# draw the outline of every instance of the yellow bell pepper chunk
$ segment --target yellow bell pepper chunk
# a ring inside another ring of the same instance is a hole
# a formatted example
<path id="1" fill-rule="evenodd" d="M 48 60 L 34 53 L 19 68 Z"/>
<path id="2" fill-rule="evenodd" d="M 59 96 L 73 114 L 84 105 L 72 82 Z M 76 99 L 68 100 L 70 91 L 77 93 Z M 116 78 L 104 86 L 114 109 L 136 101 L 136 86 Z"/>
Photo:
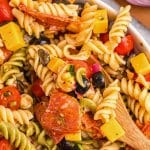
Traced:
<path id="1" fill-rule="evenodd" d="M 48 64 L 48 67 L 52 72 L 57 73 L 58 73 L 59 68 L 63 66 L 65 63 L 62 59 L 55 57 L 53 58 L 52 58 Z"/>
<path id="2" fill-rule="evenodd" d="M 110 121 L 101 126 L 101 130 L 106 137 L 112 142 L 116 141 L 118 139 L 124 135 L 125 133 L 125 132 L 117 121 L 113 118 L 109 120 Z"/>
<path id="3" fill-rule="evenodd" d="M 65 135 L 65 139 L 69 141 L 81 141 L 81 131 L 77 133 L 74 133 Z"/>
<path id="4" fill-rule="evenodd" d="M 150 71 L 150 64 L 147 58 L 144 53 L 140 53 L 140 54 L 132 58 L 131 59 L 131 63 L 136 73 L 143 74 L 144 75 L 149 73 Z"/>
<path id="5" fill-rule="evenodd" d="M 12 22 L 11 22 L 7 24 L 2 26 L 1 28 L 0 26 L 0 34 L 5 45 L 7 49 L 11 51 L 15 51 L 25 46 L 25 42 L 23 38 L 23 34 L 20 29 L 20 28 L 16 23 Z"/>
<path id="6" fill-rule="evenodd" d="M 101 9 L 103 10 L 98 10 L 95 17 L 94 27 L 93 31 L 95 34 L 102 33 L 106 33 L 108 29 L 108 21 L 107 10 L 105 9 Z"/>

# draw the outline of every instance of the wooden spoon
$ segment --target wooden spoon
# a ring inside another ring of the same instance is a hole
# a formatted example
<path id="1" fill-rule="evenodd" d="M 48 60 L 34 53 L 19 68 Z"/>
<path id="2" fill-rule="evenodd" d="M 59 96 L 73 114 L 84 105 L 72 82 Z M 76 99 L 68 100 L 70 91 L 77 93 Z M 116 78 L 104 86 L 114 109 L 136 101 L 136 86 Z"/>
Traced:
<path id="1" fill-rule="evenodd" d="M 119 140 L 125 143 L 126 143 L 133 148 L 137 150 L 150 150 L 150 141 L 139 129 L 131 118 L 128 112 L 121 96 L 120 94 L 119 97 L 117 104 L 117 107 L 115 111 L 116 111 L 116 118 L 117 120 L 120 124 L 124 130 L 125 131 L 125 135 L 120 138 Z M 112 80 L 108 74 L 103 68 L 103 72 L 107 78 L 108 81 L 109 79 L 109 82 L 112 82 Z"/>

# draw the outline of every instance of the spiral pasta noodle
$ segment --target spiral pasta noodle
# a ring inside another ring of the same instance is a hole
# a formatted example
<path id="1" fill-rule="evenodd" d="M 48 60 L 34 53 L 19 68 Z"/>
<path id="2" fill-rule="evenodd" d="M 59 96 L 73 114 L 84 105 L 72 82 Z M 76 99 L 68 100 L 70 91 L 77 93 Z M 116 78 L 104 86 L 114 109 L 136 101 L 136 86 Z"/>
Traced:
<path id="1" fill-rule="evenodd" d="M 132 99 L 129 97 L 127 101 L 128 105 L 128 106 L 134 114 L 137 119 L 142 123 L 148 123 L 146 122 L 150 121 L 150 115 L 145 109 L 145 108 L 140 105 L 139 102 L 134 99 Z"/>
<path id="2" fill-rule="evenodd" d="M 80 32 L 76 34 L 69 34 L 65 36 L 66 41 L 70 44 L 75 46 L 79 46 L 83 44 L 83 43 L 88 41 L 91 38 L 92 32 L 94 25 L 93 23 L 95 18 L 94 19 L 97 8 L 97 5 L 91 5 L 91 6 L 88 4 L 86 4 L 81 14 L 81 23 Z"/>
<path id="3" fill-rule="evenodd" d="M 26 31 L 29 35 L 33 35 L 34 34 L 36 38 L 39 38 L 40 37 L 40 33 L 44 31 L 45 30 L 44 26 L 35 21 L 32 17 L 26 14 L 25 14 L 19 10 L 15 8 L 12 10 L 12 13 L 17 20 L 19 24 L 21 27 L 22 28 L 26 30 Z"/>
<path id="4" fill-rule="evenodd" d="M 117 71 L 120 67 L 120 65 L 125 65 L 125 61 L 122 59 L 123 58 L 116 53 L 112 52 L 109 52 L 111 51 L 107 49 L 107 48 L 101 41 L 90 39 L 92 40 L 89 40 L 85 43 L 83 47 L 85 46 L 85 48 L 89 51 L 93 51 L 93 54 L 94 52 L 97 56 L 98 54 L 98 58 L 103 61 L 110 66 L 113 70 Z"/>
<path id="5" fill-rule="evenodd" d="M 50 58 L 55 57 L 63 58 L 64 57 L 64 53 L 63 52 L 57 45 L 53 44 L 46 44 L 42 45 L 32 45 L 29 47 L 29 51 L 31 55 L 34 55 L 34 53 L 38 52 L 39 48 L 40 49 L 44 50 L 49 53 Z"/>
<path id="6" fill-rule="evenodd" d="M 39 12 L 49 14 L 56 16 L 65 17 L 76 17 L 78 14 L 77 15 L 78 5 L 74 5 L 72 3 L 72 5 L 70 4 L 66 5 L 62 3 L 57 4 L 57 3 L 44 2 L 40 2 L 32 0 L 10 0 L 10 1 L 9 5 L 13 7 L 18 7 L 20 3 L 24 3 L 23 4 L 31 9 L 33 9 Z"/>
<path id="7" fill-rule="evenodd" d="M 57 150 L 55 149 L 57 149 L 57 145 L 55 145 L 52 139 L 48 138 L 46 138 L 46 135 L 44 130 L 43 129 L 41 133 L 40 131 L 40 135 L 39 133 L 37 141 L 40 145 L 42 145 L 48 148 L 49 149 Z"/>
<path id="8" fill-rule="evenodd" d="M 102 99 L 102 97 L 101 93 L 99 89 L 96 89 L 94 97 L 92 99 L 97 105 L 101 103 Z"/>
<path id="9" fill-rule="evenodd" d="M 120 89 L 117 84 L 118 82 L 118 80 L 115 80 L 114 82 L 109 85 L 110 86 L 106 88 L 103 93 L 103 99 L 101 103 L 97 106 L 97 110 L 95 114 L 94 115 L 94 120 L 97 120 L 102 119 L 103 122 L 108 122 L 109 120 L 110 119 L 114 117 L 115 117 L 115 110 L 119 94 Z"/>
<path id="10" fill-rule="evenodd" d="M 105 142 L 107 143 L 104 143 L 102 147 L 101 146 L 100 150 L 120 150 L 120 148 L 121 148 L 119 143 L 115 142 L 113 143 L 109 142 Z"/>
<path id="11" fill-rule="evenodd" d="M 8 122 L 15 125 L 17 123 L 21 124 L 21 125 L 25 124 L 28 125 L 30 120 L 33 118 L 33 115 L 30 111 L 26 110 L 20 110 L 22 109 L 17 110 L 13 110 L 13 111 L 8 108 L 3 107 L 5 106 L 0 105 L 0 120 L 7 122 Z"/>
<path id="12" fill-rule="evenodd" d="M 66 5 L 62 3 L 56 4 L 58 3 L 43 2 L 39 2 L 35 7 L 35 9 L 39 12 L 49 14 L 56 16 L 65 17 L 69 17 L 73 16 L 71 17 L 76 17 L 77 15 L 77 13 L 78 5 Z"/>
<path id="13" fill-rule="evenodd" d="M 18 128 L 9 123 L 5 122 L 1 121 L 3 122 L 0 122 L 0 131 L 4 137 L 6 139 L 10 141 L 10 143 L 14 145 L 16 147 L 14 148 L 19 148 L 19 150 L 27 150 L 25 149 L 32 150 L 36 150 L 33 144 L 32 145 L 30 141 L 25 135 L 25 134 L 19 131 Z"/>
<path id="14" fill-rule="evenodd" d="M 14 75 L 21 73 L 19 69 L 19 68 L 23 67 L 23 63 L 24 63 L 26 59 L 25 56 L 26 56 L 25 49 L 20 49 L 22 50 L 19 50 L 11 56 L 11 58 L 0 67 L 1 72 L 0 73 L 0 83 L 4 83 L 10 78 Z"/>
<path id="15" fill-rule="evenodd" d="M 31 137 L 32 138 L 33 136 L 37 144 L 48 148 L 49 149 L 51 149 L 57 147 L 53 142 L 52 139 L 51 139 L 48 137 L 43 129 L 41 129 L 37 122 L 31 121 L 30 121 L 29 125 L 22 126 L 18 129 L 20 130 L 24 133 L 26 133 L 24 134 L 28 137 Z"/>
<path id="16" fill-rule="evenodd" d="M 70 49 L 75 49 L 75 47 L 71 45 L 66 45 L 63 50 L 64 56 L 69 59 L 76 60 L 87 60 L 90 56 L 90 51 L 88 50 L 80 50 L 78 54 L 70 54 Z"/>
<path id="17" fill-rule="evenodd" d="M 87 49 L 92 51 L 96 54 L 110 54 L 110 52 L 107 48 L 101 41 L 97 40 L 89 39 L 91 40 L 89 40 L 83 45 L 86 46 Z"/>
<path id="18" fill-rule="evenodd" d="M 148 92 L 148 89 L 144 87 L 142 89 L 138 83 L 134 82 L 134 80 L 127 80 L 126 78 L 122 78 L 120 82 L 120 84 L 121 92 L 125 94 L 130 96 L 132 98 L 139 101 L 140 105 L 145 108 L 146 111 L 149 112 L 150 112 L 150 102 L 149 104 L 150 98 L 150 92 Z"/>
<path id="19" fill-rule="evenodd" d="M 10 0 L 9 5 L 13 7 L 18 7 L 20 3 L 22 3 L 26 6 L 32 9 L 34 8 L 37 2 L 32 0 Z"/>
<path id="20" fill-rule="evenodd" d="M 129 6 L 123 7 L 121 7 L 118 15 L 117 16 L 117 17 L 109 33 L 109 40 L 106 44 L 108 47 L 108 49 L 113 51 L 117 45 L 121 42 L 121 37 L 122 39 L 125 35 L 125 34 L 127 31 L 128 26 L 132 19 L 130 13 L 131 6 L 127 5 Z"/>
<path id="21" fill-rule="evenodd" d="M 29 57 L 30 55 L 31 59 L 29 59 L 29 63 L 31 64 L 35 71 L 37 75 L 42 81 L 43 83 L 42 82 L 42 87 L 44 91 L 46 96 L 50 95 L 51 91 L 55 88 L 54 79 L 53 73 L 46 67 L 41 64 L 40 65 L 39 58 L 39 57 L 36 51 L 35 50 L 31 51 L 29 48 L 28 53 L 29 51 Z"/>
<path id="22" fill-rule="evenodd" d="M 138 83 L 142 84 L 145 88 L 149 88 L 150 87 L 150 83 L 146 81 L 145 77 L 141 74 L 138 74 L 138 75 L 135 81 Z"/>
<path id="23" fill-rule="evenodd" d="M 85 150 L 99 150 L 100 148 L 100 147 L 99 143 L 95 140 L 89 140 L 91 139 L 87 140 L 83 140 L 81 143 L 82 148 Z"/>
<path id="24" fill-rule="evenodd" d="M 62 91 L 69 92 L 75 89 L 75 82 L 76 84 L 74 76 L 69 72 L 69 70 L 70 64 L 67 64 L 58 72 L 58 76 L 56 82 L 57 85 Z"/>
<path id="25" fill-rule="evenodd" d="M 103 55 L 99 54 L 98 57 L 99 59 L 103 61 L 107 64 L 115 71 L 119 70 L 120 66 L 121 65 L 125 65 L 125 61 L 120 57 L 122 56 L 120 56 L 116 53 L 112 53 L 108 54 L 101 54 Z"/>

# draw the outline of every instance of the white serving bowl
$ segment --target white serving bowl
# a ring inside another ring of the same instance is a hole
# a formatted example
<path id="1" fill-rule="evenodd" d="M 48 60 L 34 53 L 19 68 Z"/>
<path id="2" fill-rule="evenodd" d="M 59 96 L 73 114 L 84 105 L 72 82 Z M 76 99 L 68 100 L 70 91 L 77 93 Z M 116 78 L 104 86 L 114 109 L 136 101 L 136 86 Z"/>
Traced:
<path id="1" fill-rule="evenodd" d="M 135 47 L 136 49 L 141 51 L 145 53 L 147 56 L 150 61 L 150 47 L 146 41 L 144 39 L 143 35 L 141 35 L 137 30 L 139 29 L 137 29 L 131 24 L 130 23 L 129 30 L 129 34 L 130 32 L 133 36 L 135 40 Z M 100 8 L 104 8 L 108 10 L 108 15 L 110 20 L 113 20 L 117 14 L 118 11 L 117 11 L 111 7 L 111 6 L 100 0 L 96 0 L 93 2 L 97 4 L 98 5 L 99 5 Z"/>

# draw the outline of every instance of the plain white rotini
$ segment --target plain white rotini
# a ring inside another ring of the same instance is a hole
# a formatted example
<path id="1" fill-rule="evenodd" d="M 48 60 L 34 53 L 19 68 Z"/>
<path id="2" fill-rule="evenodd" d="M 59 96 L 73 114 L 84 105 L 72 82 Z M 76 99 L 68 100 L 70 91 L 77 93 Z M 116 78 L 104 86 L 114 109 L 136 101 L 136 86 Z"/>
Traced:
<path id="1" fill-rule="evenodd" d="M 54 81 L 55 77 L 53 73 L 47 68 L 49 67 L 44 66 L 40 63 L 40 59 L 38 53 L 39 52 L 35 49 L 29 48 L 28 50 L 29 58 L 29 62 L 34 69 L 34 70 L 39 78 L 41 79 L 43 83 L 42 82 L 42 87 L 44 91 L 46 96 L 49 96 L 51 92 L 55 87 L 55 85 Z"/>
<path id="2" fill-rule="evenodd" d="M 129 97 L 127 100 L 128 106 L 131 110 L 135 116 L 137 120 L 138 119 L 141 123 L 146 123 L 150 121 L 150 113 L 147 112 L 144 107 L 141 106 L 138 101 Z"/>
<path id="3" fill-rule="evenodd" d="M 107 49 L 107 48 L 101 41 L 91 39 L 89 40 L 85 43 L 83 47 L 85 47 L 83 48 L 89 51 L 91 51 L 96 55 L 98 55 L 98 58 L 103 61 L 110 66 L 113 70 L 117 71 L 120 67 L 120 65 L 125 65 L 125 62 L 122 57 L 117 54 L 118 53 L 110 52 L 111 51 Z"/>
<path id="4" fill-rule="evenodd" d="M 81 18 L 80 29 L 79 33 L 75 34 L 66 34 L 65 37 L 66 41 L 70 44 L 75 46 L 79 46 L 83 44 L 83 43 L 88 41 L 91 37 L 93 28 L 94 28 L 94 24 L 93 24 L 95 17 L 95 16 L 97 9 L 97 5 L 93 5 L 85 4 L 85 6 L 81 14 Z"/>
<path id="5" fill-rule="evenodd" d="M 24 124 L 28 125 L 30 120 L 33 118 L 33 114 L 29 111 L 28 110 L 24 110 L 18 109 L 20 110 L 14 110 L 12 111 L 11 109 L 7 108 L 3 107 L 5 106 L 0 105 L 0 120 L 3 121 L 11 123 L 15 125 L 17 123 L 22 125 Z"/>
<path id="6" fill-rule="evenodd" d="M 146 81 L 145 77 L 141 74 L 138 74 L 138 75 L 135 81 L 138 83 L 142 84 L 145 88 L 149 89 L 150 85 L 150 83 Z"/>
<path id="7" fill-rule="evenodd" d="M 70 92 L 75 89 L 75 79 L 73 75 L 69 72 L 70 64 L 67 64 L 61 69 L 60 70 L 58 73 L 58 76 L 56 82 L 57 86 L 63 91 L 66 92 Z"/>
<path id="8" fill-rule="evenodd" d="M 50 57 L 50 58 L 55 57 L 63 58 L 64 56 L 63 50 L 58 47 L 57 45 L 53 44 L 46 44 L 42 45 L 31 45 L 29 48 L 30 56 L 31 54 L 32 58 L 34 58 L 34 54 L 38 52 L 39 48 L 40 49 L 44 50 L 49 53 Z"/>
<path id="9" fill-rule="evenodd" d="M 100 104 L 103 98 L 102 97 L 102 93 L 101 95 L 100 89 L 97 88 L 95 91 L 95 93 L 92 99 L 97 105 Z"/>
<path id="10" fill-rule="evenodd" d="M 33 10 L 43 13 L 50 14 L 55 16 L 66 17 L 72 17 L 70 16 L 74 17 L 78 16 L 78 5 L 73 4 L 69 4 L 67 5 L 62 3 L 58 3 L 57 5 L 57 3 L 45 2 L 40 2 L 32 0 L 10 0 L 9 5 L 13 7 L 18 7 L 20 3 L 24 3 L 23 4 L 31 9 L 35 9 Z"/>
<path id="11" fill-rule="evenodd" d="M 125 65 L 125 62 L 122 58 L 122 57 L 117 54 L 118 53 L 113 52 L 109 54 L 107 53 L 103 54 L 99 54 L 98 57 L 99 59 L 103 61 L 107 64 L 114 70 L 116 71 L 120 69 L 118 68 L 122 67 L 119 65 Z"/>
<path id="12" fill-rule="evenodd" d="M 110 119 L 115 117 L 116 116 L 115 114 L 115 110 L 118 98 L 119 98 L 119 93 L 120 89 L 118 85 L 118 80 L 116 80 L 112 83 L 104 90 L 103 95 L 103 99 L 99 105 L 97 107 L 96 113 L 94 115 L 94 120 L 98 120 L 101 119 L 104 123 L 109 121 Z"/>
<path id="13" fill-rule="evenodd" d="M 121 73 L 117 71 L 119 70 L 116 71 L 113 69 L 108 65 L 107 65 L 103 67 L 106 72 L 111 76 L 115 77 Z M 120 68 L 119 67 L 119 69 L 120 69 Z"/>
<path id="14" fill-rule="evenodd" d="M 35 19 L 34 19 L 30 16 L 26 14 L 25 14 L 19 10 L 15 8 L 12 10 L 12 13 L 17 20 L 21 28 L 25 29 L 26 31 L 29 35 L 33 35 L 34 34 L 36 38 L 39 38 L 40 37 L 40 33 L 44 31 L 45 30 L 44 26 L 35 21 Z"/>
<path id="15" fill-rule="evenodd" d="M 9 5 L 13 7 L 18 7 L 20 3 L 21 3 L 28 7 L 32 9 L 34 8 L 34 5 L 38 2 L 31 0 L 10 0 Z"/>
<path id="16" fill-rule="evenodd" d="M 73 49 L 75 49 L 75 47 L 71 45 L 66 45 L 63 50 L 64 56 L 69 59 L 76 60 L 86 60 L 90 57 L 90 53 L 91 54 L 89 50 L 80 50 L 78 54 L 71 54 L 70 50 Z"/>
<path id="17" fill-rule="evenodd" d="M 100 149 L 98 150 L 120 150 L 120 148 L 121 148 L 119 143 L 116 142 L 112 143 L 109 141 L 105 143 L 104 143 Z"/>
<path id="18" fill-rule="evenodd" d="M 125 35 L 127 31 L 129 23 L 130 23 L 132 19 L 130 13 L 131 6 L 127 5 L 129 6 L 123 7 L 121 7 L 116 19 L 110 30 L 109 35 L 109 40 L 106 44 L 108 47 L 108 49 L 113 51 L 117 45 L 121 42 L 121 37 L 122 39 Z"/>
<path id="19" fill-rule="evenodd" d="M 148 92 L 148 89 L 144 87 L 142 88 L 141 89 L 140 85 L 133 80 L 127 80 L 126 78 L 122 78 L 120 82 L 120 84 L 121 92 L 125 94 L 130 96 L 132 98 L 139 101 L 140 105 L 145 108 L 146 111 L 149 112 L 150 112 L 150 92 Z"/>
<path id="20" fill-rule="evenodd" d="M 78 5 L 66 5 L 62 3 L 58 3 L 57 5 L 57 3 L 43 2 L 39 2 L 36 6 L 35 4 L 35 9 L 39 12 L 49 14 L 56 16 L 64 17 L 68 17 L 75 16 L 75 18 L 78 14 L 77 15 Z"/>
<path id="21" fill-rule="evenodd" d="M 97 40 L 89 39 L 91 40 L 88 40 L 84 45 L 86 49 L 87 47 L 87 49 L 92 51 L 96 54 L 109 54 L 110 52 L 107 48 L 101 41 Z"/>

